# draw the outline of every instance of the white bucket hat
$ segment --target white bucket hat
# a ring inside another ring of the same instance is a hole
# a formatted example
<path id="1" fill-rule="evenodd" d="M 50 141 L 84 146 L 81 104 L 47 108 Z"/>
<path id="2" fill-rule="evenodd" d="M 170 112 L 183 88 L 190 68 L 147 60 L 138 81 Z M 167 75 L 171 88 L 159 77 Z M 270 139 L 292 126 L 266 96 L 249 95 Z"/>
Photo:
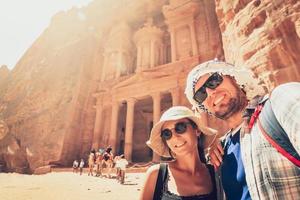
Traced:
<path id="1" fill-rule="evenodd" d="M 231 64 L 224 62 L 216 60 L 212 60 L 205 62 L 194 67 L 192 71 L 188 74 L 185 92 L 186 97 L 195 109 L 200 104 L 193 99 L 194 93 L 194 88 L 197 82 L 203 75 L 207 74 L 211 74 L 215 72 L 218 72 L 223 75 L 229 75 L 233 77 L 241 88 L 243 88 L 246 93 L 248 100 L 250 100 L 257 95 L 263 95 L 266 93 L 264 89 L 262 84 L 260 83 L 258 79 L 254 78 L 253 72 L 249 69 L 236 67 Z"/>
<path id="2" fill-rule="evenodd" d="M 180 119 L 187 118 L 193 121 L 197 126 L 200 131 L 207 135 L 214 135 L 217 133 L 216 130 L 205 127 L 201 124 L 201 118 L 198 117 L 194 115 L 193 111 L 188 108 L 184 106 L 177 106 L 169 108 L 167 111 L 164 112 L 159 121 L 154 126 L 151 131 L 150 138 L 146 143 L 154 152 L 161 156 L 166 158 L 171 157 L 170 153 L 169 152 L 169 148 L 163 141 L 161 137 L 161 129 L 163 125 L 166 121 L 176 120 Z"/>

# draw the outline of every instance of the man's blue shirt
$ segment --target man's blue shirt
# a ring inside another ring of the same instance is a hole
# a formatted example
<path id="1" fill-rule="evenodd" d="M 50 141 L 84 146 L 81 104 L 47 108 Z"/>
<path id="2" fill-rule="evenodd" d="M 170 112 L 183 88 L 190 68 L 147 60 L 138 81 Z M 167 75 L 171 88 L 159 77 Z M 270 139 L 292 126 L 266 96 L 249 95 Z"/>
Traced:
<path id="1" fill-rule="evenodd" d="M 236 134 L 232 135 L 228 135 L 225 142 L 223 161 L 221 168 L 222 178 L 222 182 L 223 186 L 227 199 L 232 200 L 251 200 L 248 188 L 245 177 L 245 172 L 241 156 L 240 149 L 240 130 Z"/>

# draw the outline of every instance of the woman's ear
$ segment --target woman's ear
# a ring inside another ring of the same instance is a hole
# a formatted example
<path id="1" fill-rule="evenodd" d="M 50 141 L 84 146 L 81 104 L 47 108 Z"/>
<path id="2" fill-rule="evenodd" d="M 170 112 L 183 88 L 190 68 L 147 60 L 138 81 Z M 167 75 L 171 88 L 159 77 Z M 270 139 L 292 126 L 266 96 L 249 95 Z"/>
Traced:
<path id="1" fill-rule="evenodd" d="M 202 133 L 200 130 L 196 129 L 196 136 L 199 137 Z"/>

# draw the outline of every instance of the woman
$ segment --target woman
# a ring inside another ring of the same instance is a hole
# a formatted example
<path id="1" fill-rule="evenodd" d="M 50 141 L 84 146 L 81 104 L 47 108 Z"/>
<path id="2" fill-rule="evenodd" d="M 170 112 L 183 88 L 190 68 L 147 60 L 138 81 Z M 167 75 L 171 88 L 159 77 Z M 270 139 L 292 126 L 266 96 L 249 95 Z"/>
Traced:
<path id="1" fill-rule="evenodd" d="M 113 156 L 114 158 L 112 151 L 112 147 L 110 146 L 108 147 L 107 147 L 105 152 L 103 156 L 103 159 L 107 169 L 108 178 L 111 178 L 111 173 L 113 166 L 114 162 L 113 164 Z"/>
<path id="2" fill-rule="evenodd" d="M 95 163 L 95 150 L 92 150 L 89 155 L 88 161 L 88 165 L 89 169 L 88 176 L 90 175 L 93 176 L 93 170 Z"/>
<path id="3" fill-rule="evenodd" d="M 203 157 L 203 149 L 197 141 L 201 142 L 202 133 L 200 130 L 200 119 L 194 115 L 192 111 L 186 107 L 181 106 L 177 106 L 169 109 L 162 115 L 160 120 L 153 128 L 151 132 L 150 138 L 147 144 L 154 152 L 163 157 L 174 159 L 166 164 L 154 165 L 148 169 L 145 183 L 141 193 L 141 199 L 144 200 L 160 199 L 164 200 L 179 199 L 199 199 L 204 200 L 219 199 L 221 198 L 218 179 L 216 180 L 213 167 L 204 163 L 205 159 Z M 207 128 L 205 132 L 208 133 Z"/>

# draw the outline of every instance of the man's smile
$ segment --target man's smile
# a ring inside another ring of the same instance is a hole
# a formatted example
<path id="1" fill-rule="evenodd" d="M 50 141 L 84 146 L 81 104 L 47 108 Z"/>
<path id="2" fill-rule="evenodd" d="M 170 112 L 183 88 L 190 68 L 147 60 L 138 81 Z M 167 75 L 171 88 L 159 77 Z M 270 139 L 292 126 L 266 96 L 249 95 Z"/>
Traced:
<path id="1" fill-rule="evenodd" d="M 222 95 L 218 95 L 215 99 L 213 103 L 214 107 L 215 106 L 222 102 L 222 101 L 225 97 L 227 95 L 224 94 Z"/>

